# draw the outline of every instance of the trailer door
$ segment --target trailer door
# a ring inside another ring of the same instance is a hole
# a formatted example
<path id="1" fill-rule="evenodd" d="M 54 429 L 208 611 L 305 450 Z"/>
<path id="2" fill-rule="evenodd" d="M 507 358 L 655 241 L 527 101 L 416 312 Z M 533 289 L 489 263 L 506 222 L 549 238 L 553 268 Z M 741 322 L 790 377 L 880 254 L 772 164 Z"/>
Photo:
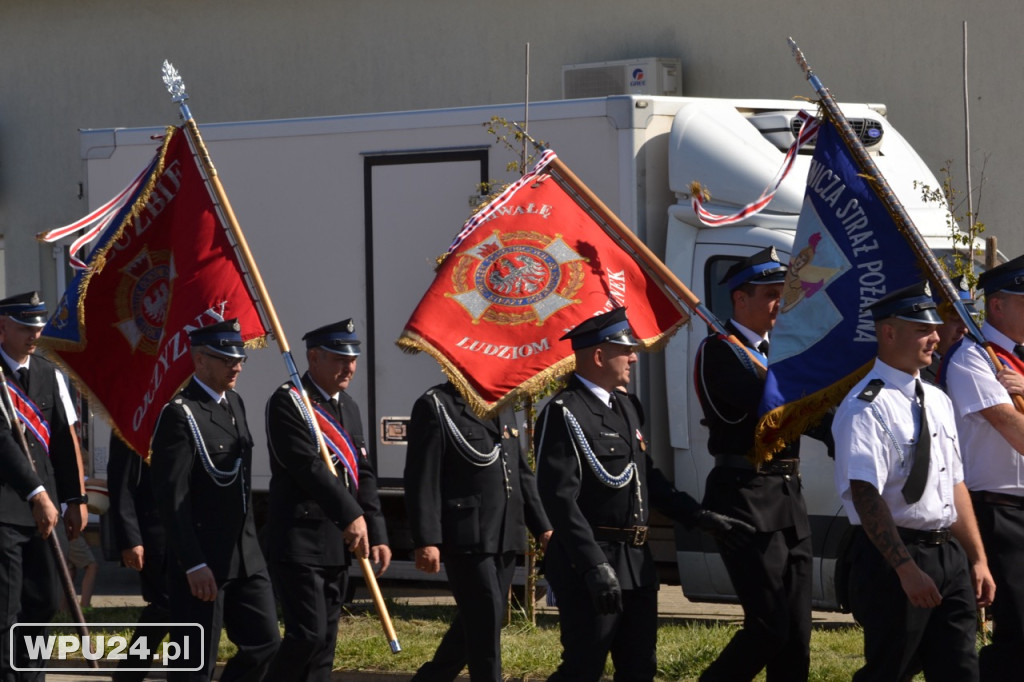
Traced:
<path id="1" fill-rule="evenodd" d="M 401 486 L 406 450 L 401 431 L 415 401 L 428 387 L 445 380 L 437 362 L 426 354 L 409 355 L 394 345 L 410 315 L 433 280 L 436 257 L 444 252 L 469 216 L 480 184 L 488 179 L 487 148 L 418 151 L 364 155 L 364 180 L 367 280 L 367 337 L 364 376 L 369 377 L 367 421 L 370 432 L 376 431 L 376 467 L 381 486 Z"/>

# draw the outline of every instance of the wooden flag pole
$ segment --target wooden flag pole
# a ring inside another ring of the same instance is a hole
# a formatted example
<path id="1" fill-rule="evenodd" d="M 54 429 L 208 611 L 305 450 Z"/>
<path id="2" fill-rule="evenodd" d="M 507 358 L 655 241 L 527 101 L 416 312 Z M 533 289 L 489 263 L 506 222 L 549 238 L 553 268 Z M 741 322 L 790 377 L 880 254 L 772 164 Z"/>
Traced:
<path id="1" fill-rule="evenodd" d="M 744 350 L 751 361 L 761 372 L 766 371 L 763 362 L 750 351 L 748 347 L 728 331 L 718 318 L 679 279 L 628 227 L 557 157 L 550 162 L 548 169 L 555 180 L 596 220 L 603 225 L 639 258 L 642 265 L 673 294 L 716 332 Z"/>
<path id="2" fill-rule="evenodd" d="M 174 102 L 178 103 L 193 150 L 201 161 L 201 166 L 215 198 L 215 202 L 235 244 L 236 251 L 241 259 L 246 278 L 254 290 L 255 298 L 274 335 L 292 382 L 300 393 L 304 407 L 311 416 L 315 412 L 304 389 L 283 329 L 252 254 L 200 134 L 198 127 L 185 102 L 188 98 L 181 77 L 171 64 L 165 60 L 163 67 L 163 79 Z M 367 556 L 357 556 L 368 588 L 370 592 L 392 653 L 402 651 L 385 603 Z M 317 438 L 321 457 L 330 471 L 337 477 L 337 472 L 315 419 L 310 419 Z"/>
<path id="3" fill-rule="evenodd" d="M 1002 364 L 992 347 L 984 338 L 977 324 L 960 298 L 958 292 L 917 229 L 913 221 L 876 165 L 829 91 L 811 69 L 802 52 L 793 39 L 789 37 L 788 41 L 798 64 L 804 72 L 807 79 L 820 98 L 825 113 L 835 125 L 843 140 L 897 226 L 906 239 L 930 277 L 938 286 L 947 302 L 951 305 L 967 328 L 967 333 L 986 351 L 994 371 L 998 372 Z M 1024 397 L 1014 394 L 1010 395 L 1018 412 L 1024 413 Z"/>

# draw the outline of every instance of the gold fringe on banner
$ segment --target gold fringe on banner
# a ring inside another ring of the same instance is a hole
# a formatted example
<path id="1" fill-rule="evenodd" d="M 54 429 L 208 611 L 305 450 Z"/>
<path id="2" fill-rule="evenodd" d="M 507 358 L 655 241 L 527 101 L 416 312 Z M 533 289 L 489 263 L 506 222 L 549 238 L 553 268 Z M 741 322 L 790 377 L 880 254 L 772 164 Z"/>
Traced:
<path id="1" fill-rule="evenodd" d="M 545 394 L 551 382 L 568 374 L 575 370 L 575 359 L 573 355 L 562 359 L 511 390 L 497 402 L 489 402 L 485 400 L 447 356 L 422 337 L 414 332 L 405 330 L 395 343 L 404 352 L 411 354 L 425 352 L 432 356 L 441 366 L 443 373 L 456 387 L 476 414 L 483 419 L 491 418 L 507 405 L 518 403 L 528 398 L 534 400 Z M 688 320 L 683 319 L 658 336 L 646 339 L 637 339 L 643 352 L 654 352 L 664 347 L 672 337 Z"/>
<path id="2" fill-rule="evenodd" d="M 45 346 L 59 350 L 80 351 L 88 344 L 85 335 L 85 314 L 84 310 L 86 295 L 91 278 L 103 270 L 107 261 L 107 254 L 125 230 L 142 212 L 155 187 L 157 180 L 163 173 L 166 153 L 171 139 L 178 129 L 168 125 L 158 155 L 157 163 L 128 213 L 117 228 L 113 237 L 107 241 L 98 254 L 89 256 L 89 266 L 79 285 L 76 314 L 81 341 L 77 343 L 51 337 L 43 337 Z"/>
<path id="3" fill-rule="evenodd" d="M 874 363 L 873 359 L 842 379 L 823 389 L 774 409 L 762 417 L 755 430 L 755 463 L 766 462 L 805 432 L 817 424 L 828 410 L 838 405 L 850 391 L 867 373 Z"/>
<path id="4" fill-rule="evenodd" d="M 498 401 L 490 402 L 483 399 L 458 368 L 438 349 L 414 332 L 405 331 L 396 343 L 403 351 L 409 353 L 426 352 L 439 363 L 444 374 L 453 384 L 478 416 L 483 419 L 491 418 L 506 406 L 536 395 L 540 395 L 551 382 L 575 370 L 575 358 L 571 356 L 563 359 L 538 373 L 533 377 L 513 389 Z"/>

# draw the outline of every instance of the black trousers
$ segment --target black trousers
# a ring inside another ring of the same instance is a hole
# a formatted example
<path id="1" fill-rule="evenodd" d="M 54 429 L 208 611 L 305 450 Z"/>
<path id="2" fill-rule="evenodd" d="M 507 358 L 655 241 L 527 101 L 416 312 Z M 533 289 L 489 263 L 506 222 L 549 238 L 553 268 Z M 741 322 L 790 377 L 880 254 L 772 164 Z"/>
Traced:
<path id="1" fill-rule="evenodd" d="M 0 645 L 0 679 L 7 682 L 43 679 L 43 672 L 14 672 L 11 663 L 13 658 L 21 668 L 39 664 L 28 660 L 21 636 L 43 636 L 47 628 L 18 628 L 18 640 L 12 653 L 10 646 L 10 629 L 17 622 L 51 622 L 59 607 L 61 590 L 58 568 L 47 540 L 41 538 L 34 527 L 0 524 L 0 609 L 3 619 L 2 641 Z M 63 533 L 59 523 L 54 533 Z"/>
<path id="2" fill-rule="evenodd" d="M 205 667 L 197 672 L 170 672 L 167 679 L 174 681 L 205 682 L 212 678 L 217 660 L 217 651 L 222 629 L 226 630 L 229 638 L 237 647 L 238 651 L 228 662 L 219 678 L 222 682 L 235 681 L 258 682 L 263 679 L 267 669 L 280 644 L 280 637 L 272 588 L 266 571 L 262 570 L 249 576 L 218 582 L 218 595 L 214 602 L 204 602 L 192 596 L 184 573 L 179 571 L 170 581 L 172 622 L 204 625 L 204 640 L 201 645 L 205 655 Z M 171 641 L 180 643 L 183 636 L 189 634 L 193 639 L 189 650 L 193 657 L 198 660 L 195 629 L 179 630 L 172 628 Z"/>
<path id="3" fill-rule="evenodd" d="M 447 554 L 444 559 L 450 587 L 458 609 L 449 629 L 443 637 L 432 660 L 422 665 L 412 679 L 415 682 L 452 682 L 467 665 L 472 682 L 501 682 L 500 633 L 515 565 L 515 551 L 500 554 Z"/>
<path id="4" fill-rule="evenodd" d="M 700 677 L 701 682 L 740 682 L 752 679 L 764 668 L 767 682 L 806 681 L 810 665 L 811 597 L 813 570 L 811 537 L 799 538 L 793 527 L 773 532 L 758 532 L 748 545 L 731 552 L 720 546 L 721 556 L 744 611 L 743 628 L 736 633 L 717 658 Z"/>
<path id="5" fill-rule="evenodd" d="M 147 647 L 151 649 L 168 634 L 169 628 L 165 625 L 146 625 L 152 623 L 170 623 L 170 600 L 167 583 L 167 560 L 162 541 L 158 543 L 149 543 L 144 545 L 145 550 L 143 567 L 139 574 L 141 596 L 148 603 L 141 612 L 124 660 L 118 663 L 118 668 L 138 668 L 149 667 L 152 662 L 151 656 L 136 657 L 131 654 L 133 644 L 141 637 L 146 637 Z M 112 675 L 113 682 L 142 682 L 147 675 L 147 671 L 133 671 L 117 670 Z"/>
<path id="6" fill-rule="evenodd" d="M 656 674 L 657 614 L 657 586 L 624 590 L 622 594 L 623 610 L 621 614 L 597 614 L 583 580 L 570 566 L 552 562 L 550 555 L 544 572 L 554 594 L 560 620 L 560 637 L 563 650 L 559 667 L 548 679 L 559 682 L 595 682 L 601 678 L 609 653 L 615 670 L 614 681 L 650 682 Z"/>
<path id="7" fill-rule="evenodd" d="M 997 682 L 1019 678 L 1024 672 L 1024 509 L 986 503 L 977 495 L 972 495 L 978 523 L 988 559 L 989 568 L 997 587 L 995 600 L 990 608 L 994 623 L 992 643 L 982 648 L 979 660 L 981 679 L 986 682 Z"/>
<path id="8" fill-rule="evenodd" d="M 343 599 L 344 579 L 348 568 L 344 566 L 315 566 L 298 563 L 274 561 L 269 565 L 275 591 L 281 605 L 285 629 L 281 645 L 267 673 L 267 680 L 282 680 L 327 682 L 331 677 Z"/>
<path id="9" fill-rule="evenodd" d="M 921 667 L 928 682 L 970 682 L 978 680 L 978 659 L 975 647 L 977 624 L 975 596 L 965 552 L 954 539 L 941 545 L 907 544 L 908 553 L 921 569 L 933 579 L 942 597 L 941 605 L 931 609 L 913 607 L 908 602 L 897 575 L 861 529 L 857 529 L 850 550 L 849 598 L 853 616 L 863 626 L 865 666 L 856 672 L 853 678 L 855 682 L 896 682 L 908 679 L 912 673 Z M 1005 679 L 1019 679 L 1020 671 L 1015 676 Z"/>

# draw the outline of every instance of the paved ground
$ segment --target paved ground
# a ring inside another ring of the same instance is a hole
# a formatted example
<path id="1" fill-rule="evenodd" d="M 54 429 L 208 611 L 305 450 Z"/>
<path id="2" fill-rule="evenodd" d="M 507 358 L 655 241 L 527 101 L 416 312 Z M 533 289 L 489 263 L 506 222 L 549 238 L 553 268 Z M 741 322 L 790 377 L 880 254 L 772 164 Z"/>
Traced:
<path id="1" fill-rule="evenodd" d="M 739 621 L 743 615 L 738 605 L 698 603 L 687 601 L 678 585 L 663 585 L 659 593 L 659 612 L 662 617 L 695 620 Z M 134 573 L 111 561 L 101 565 L 93 600 L 93 607 L 118 606 L 140 606 L 145 604 L 137 594 L 137 580 Z M 453 604 L 443 585 L 422 584 L 410 586 L 406 583 L 391 583 L 382 580 L 381 588 L 386 597 L 412 604 Z M 406 682 L 411 676 L 391 674 L 336 672 L 332 679 L 356 682 Z M 852 617 L 848 614 L 815 611 L 813 615 L 815 627 L 833 627 L 852 624 Z M 109 675 L 83 673 L 50 674 L 45 678 L 51 682 L 75 682 L 81 680 L 97 681 L 110 679 Z M 555 611 L 541 600 L 538 605 L 540 612 Z M 356 594 L 356 600 L 367 598 L 361 585 Z M 146 680 L 166 680 L 163 674 L 154 674 Z"/>

